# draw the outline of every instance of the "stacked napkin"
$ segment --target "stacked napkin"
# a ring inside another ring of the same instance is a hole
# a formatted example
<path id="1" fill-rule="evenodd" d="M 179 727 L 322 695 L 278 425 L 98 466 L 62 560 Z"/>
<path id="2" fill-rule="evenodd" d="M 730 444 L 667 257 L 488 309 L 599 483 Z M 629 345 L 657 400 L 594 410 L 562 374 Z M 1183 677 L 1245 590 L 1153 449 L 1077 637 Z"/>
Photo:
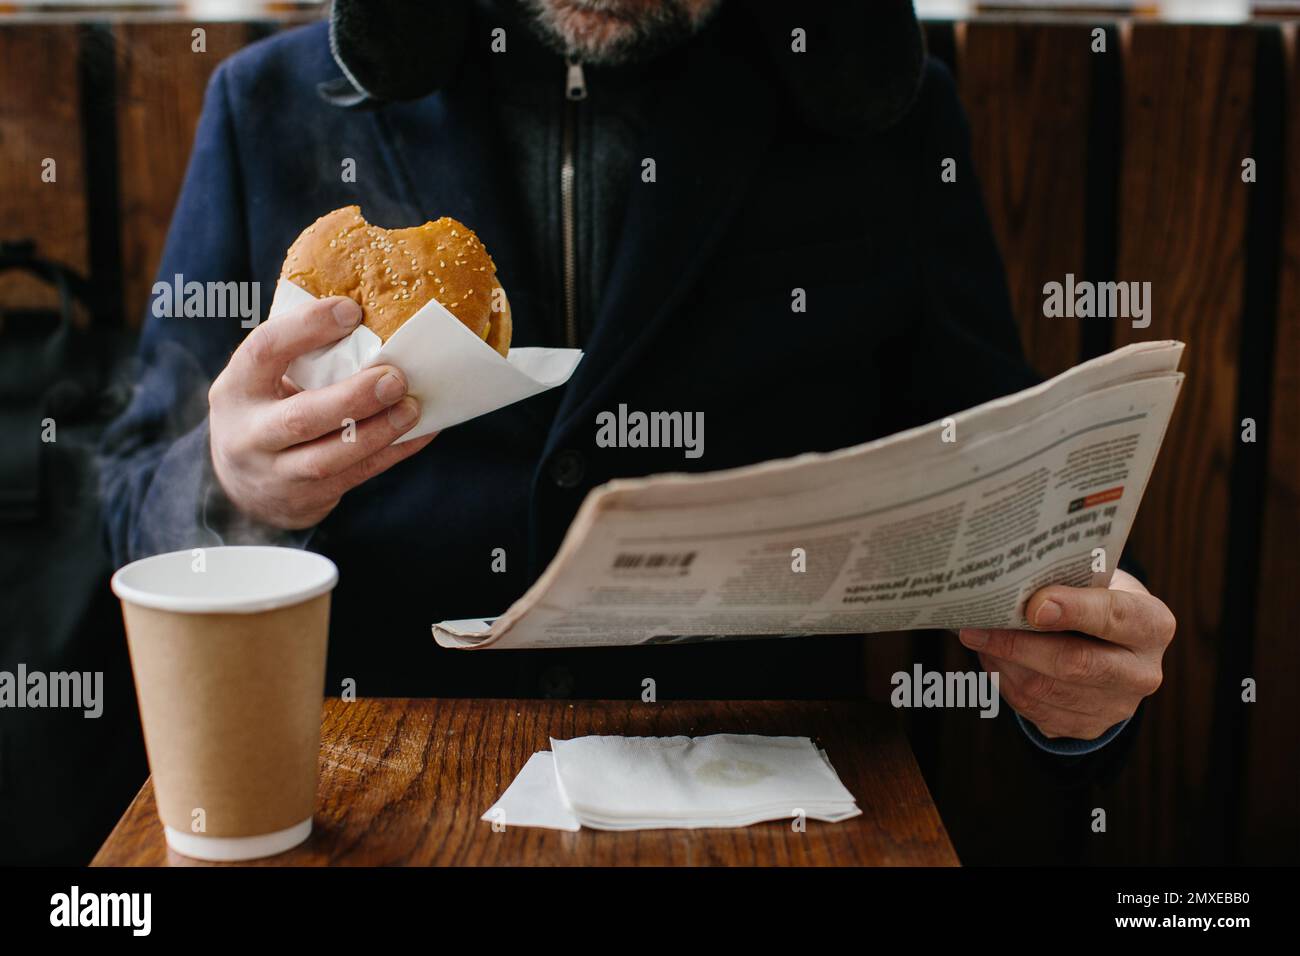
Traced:
<path id="1" fill-rule="evenodd" d="M 740 827 L 767 820 L 802 817 L 834 823 L 862 813 L 824 754 L 809 738 L 721 734 L 697 738 L 593 736 L 551 741 L 553 751 L 534 754 L 496 804 L 482 818 L 508 826 L 533 826 L 576 831 L 582 826 L 607 830 L 721 827 Z"/>

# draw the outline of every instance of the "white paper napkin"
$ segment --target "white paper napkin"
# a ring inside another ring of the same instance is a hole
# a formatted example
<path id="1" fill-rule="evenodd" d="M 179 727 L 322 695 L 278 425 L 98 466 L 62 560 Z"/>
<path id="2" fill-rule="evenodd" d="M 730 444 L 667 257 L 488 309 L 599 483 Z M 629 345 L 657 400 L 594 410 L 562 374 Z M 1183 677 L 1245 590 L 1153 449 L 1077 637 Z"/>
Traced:
<path id="1" fill-rule="evenodd" d="M 537 827 L 573 831 L 580 830 L 580 822 L 563 799 L 556 778 L 552 752 L 544 751 L 534 754 L 495 804 L 480 819 L 509 827 L 514 826 Z"/>
<path id="2" fill-rule="evenodd" d="M 861 814 L 851 793 L 843 786 L 824 752 L 814 746 L 809 738 L 722 734 L 704 737 L 634 738 L 611 736 L 591 736 L 564 741 L 552 740 L 553 753 L 536 753 L 483 820 L 500 819 L 508 825 L 624 830 L 745 826 L 767 820 L 802 817 L 834 823 Z"/>
<path id="3" fill-rule="evenodd" d="M 300 357 L 288 367 L 288 377 L 301 388 L 317 388 L 340 381 L 359 370 L 381 364 L 393 365 L 407 377 L 409 393 L 421 403 L 422 419 L 396 442 L 402 442 L 466 421 L 567 382 L 584 353 L 577 349 L 511 348 L 504 358 L 433 298 L 384 342 L 364 325 L 335 344 Z M 283 277 L 278 281 L 268 319 L 314 298 L 311 294 Z"/>
<path id="4" fill-rule="evenodd" d="M 861 813 L 824 755 L 807 738 L 721 734 L 697 738 L 681 736 L 668 738 L 591 736 L 562 741 L 551 739 L 561 791 L 583 825 L 604 829 L 742 826 L 769 819 L 790 819 L 798 815 L 834 822 Z"/>

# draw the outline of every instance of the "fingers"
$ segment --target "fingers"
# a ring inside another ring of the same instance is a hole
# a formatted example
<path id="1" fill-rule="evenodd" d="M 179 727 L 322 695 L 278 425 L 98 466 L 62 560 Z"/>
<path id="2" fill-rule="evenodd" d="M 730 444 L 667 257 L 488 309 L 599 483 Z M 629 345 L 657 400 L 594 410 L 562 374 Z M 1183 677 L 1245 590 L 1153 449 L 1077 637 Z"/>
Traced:
<path id="1" fill-rule="evenodd" d="M 987 655 L 980 655 L 980 660 L 986 671 L 996 671 L 1000 674 L 999 687 L 1008 691 L 1018 702 L 1033 709 L 1040 705 L 1055 708 L 1082 716 L 1096 716 L 1099 711 L 1106 710 L 1109 702 L 1106 696 L 1097 694 L 1093 689 L 1069 683 L 1032 670 L 1014 662 L 1001 660 Z M 1122 718 L 1121 708 L 1115 707 L 1115 723 Z"/>
<path id="2" fill-rule="evenodd" d="M 1122 569 L 1117 568 L 1113 571 L 1109 586 L 1112 589 L 1128 591 L 1140 594 L 1151 594 L 1142 582 Z"/>
<path id="3" fill-rule="evenodd" d="M 353 299 L 339 296 L 313 301 L 260 324 L 247 336 L 233 354 L 227 369 L 232 385 L 238 393 L 276 396 L 280 387 L 280 380 L 289 364 L 299 356 L 332 343 L 353 331 L 361 322 L 361 309 Z"/>
<path id="4" fill-rule="evenodd" d="M 1057 681 L 1016 664 L 980 655 L 981 662 L 986 670 L 999 672 L 999 692 L 1018 714 L 1034 723 L 1044 735 L 1050 738 L 1067 737 L 1087 740 L 1094 739 L 1115 725 L 1131 717 L 1134 709 L 1122 695 L 1101 695 Z"/>
<path id="5" fill-rule="evenodd" d="M 960 642 L 984 655 L 1003 661 L 1009 661 L 1054 679 L 1089 687 L 1109 687 L 1138 669 L 1139 659 L 1128 650 L 1085 637 L 1062 633 L 1044 633 L 1016 630 L 990 630 L 963 629 L 959 634 Z"/>
<path id="6" fill-rule="evenodd" d="M 1010 705 L 1047 736 L 1093 739 L 1132 715 L 1141 699 L 1157 691 L 1162 681 L 1161 658 L 1176 628 L 1172 612 L 1135 580 L 1121 577 L 1109 588 L 1045 587 L 1033 595 L 1026 606 L 1026 617 L 1035 627 L 1061 629 L 1041 632 L 1010 629 L 961 629 L 960 642 L 977 651 L 986 670 L 999 673 L 999 690 Z"/>
<path id="7" fill-rule="evenodd" d="M 281 376 L 280 383 L 276 395 L 277 398 L 284 398 L 296 394 L 302 390 L 286 376 Z"/>
<path id="8" fill-rule="evenodd" d="M 397 402 L 407 393 L 407 383 L 401 372 L 387 365 L 364 370 L 330 386 L 297 392 L 280 401 L 267 404 L 260 412 L 260 426 L 257 430 L 257 446 L 269 451 L 277 451 L 342 430 L 350 419 L 353 424 L 367 419 Z"/>
<path id="9" fill-rule="evenodd" d="M 438 435 L 437 431 L 399 444 L 392 444 L 371 455 L 342 472 L 336 479 L 345 490 L 353 488 L 382 473 L 401 461 L 413 455 L 425 447 Z"/>
<path id="10" fill-rule="evenodd" d="M 348 379 L 320 389 L 301 390 L 284 375 L 294 358 L 337 341 L 357 328 L 362 311 L 351 299 L 336 297 L 309 303 L 260 325 L 245 339 L 209 390 L 211 456 L 218 480 L 237 509 L 252 518 L 280 528 L 310 527 L 324 519 L 348 490 L 426 447 L 433 434 L 393 447 L 394 441 L 411 430 L 421 418 L 418 402 L 406 394 L 407 382 L 401 372 L 387 366 L 363 370 Z"/>
<path id="11" fill-rule="evenodd" d="M 1085 698 L 1073 700 L 1074 706 L 1066 706 L 1061 702 L 1069 692 L 1063 685 L 1013 663 L 979 655 L 986 672 L 998 672 L 998 692 L 1019 715 L 1032 722 L 1047 738 L 1067 737 L 1086 740 L 1095 739 L 1112 726 L 1131 716 L 1121 706 L 1106 704 L 1099 706 Z"/>
<path id="12" fill-rule="evenodd" d="M 356 464 L 387 447 L 416 424 L 421 414 L 416 400 L 407 396 L 393 406 L 358 423 L 351 435 L 340 431 L 288 448 L 276 456 L 276 466 L 283 477 L 295 481 L 328 482 Z"/>
<path id="13" fill-rule="evenodd" d="M 1172 640 L 1175 624 L 1172 613 L 1158 598 L 1146 593 L 1110 588 L 1082 588 L 1055 585 L 1042 588 L 1032 596 L 1026 606 L 1026 617 L 1036 627 L 1067 631 L 1071 630 L 1094 636 L 1114 644 L 1140 650 L 1163 650 Z"/>

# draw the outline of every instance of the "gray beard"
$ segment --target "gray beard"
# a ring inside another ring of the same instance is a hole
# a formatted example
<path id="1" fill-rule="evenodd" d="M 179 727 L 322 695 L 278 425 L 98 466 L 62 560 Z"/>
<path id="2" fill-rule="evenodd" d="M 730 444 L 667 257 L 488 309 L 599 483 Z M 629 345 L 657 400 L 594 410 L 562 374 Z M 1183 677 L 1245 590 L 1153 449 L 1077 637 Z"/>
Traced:
<path id="1" fill-rule="evenodd" d="M 576 58 L 587 64 L 612 66 L 646 62 L 684 43 L 699 32 L 720 5 L 721 0 L 715 0 L 698 19 L 694 20 L 681 0 L 663 0 L 656 10 L 629 19 L 632 25 L 625 34 L 613 41 L 598 45 L 583 41 L 581 37 L 571 35 L 562 29 L 558 18 L 553 15 L 545 0 L 519 0 L 534 33 L 546 47 L 563 56 Z"/>

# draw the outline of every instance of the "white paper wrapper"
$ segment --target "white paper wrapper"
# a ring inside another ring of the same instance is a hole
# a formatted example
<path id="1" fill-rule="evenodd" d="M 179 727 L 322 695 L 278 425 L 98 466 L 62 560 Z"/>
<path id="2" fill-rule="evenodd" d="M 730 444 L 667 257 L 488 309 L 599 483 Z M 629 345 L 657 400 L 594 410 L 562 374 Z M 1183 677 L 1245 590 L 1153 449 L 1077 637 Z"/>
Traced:
<path id="1" fill-rule="evenodd" d="M 288 378 L 302 389 L 331 385 L 365 368 L 383 364 L 395 366 L 406 376 L 409 393 L 419 401 L 423 414 L 417 424 L 396 441 L 400 443 L 467 421 L 567 382 L 584 353 L 577 349 L 511 348 L 504 358 L 435 300 L 431 300 L 384 342 L 366 326 L 360 326 L 349 336 L 332 345 L 297 358 L 288 368 Z M 310 293 L 282 277 L 278 282 L 268 319 L 314 298 Z"/>

